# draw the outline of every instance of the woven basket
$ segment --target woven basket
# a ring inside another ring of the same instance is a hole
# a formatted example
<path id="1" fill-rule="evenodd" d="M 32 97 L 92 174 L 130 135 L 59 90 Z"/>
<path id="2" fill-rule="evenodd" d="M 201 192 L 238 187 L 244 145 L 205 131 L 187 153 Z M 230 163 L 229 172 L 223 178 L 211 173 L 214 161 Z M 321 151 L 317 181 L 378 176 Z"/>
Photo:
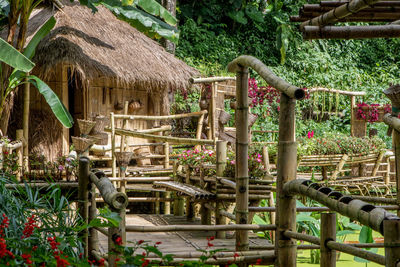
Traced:
<path id="1" fill-rule="evenodd" d="M 105 126 L 109 124 L 109 118 L 105 116 L 98 116 L 94 118 L 95 123 L 96 123 L 91 132 L 90 131 L 90 135 L 96 135 L 100 133 L 104 133 L 104 130 Z"/>
<path id="2" fill-rule="evenodd" d="M 121 168 L 121 167 L 126 169 L 126 168 L 129 164 L 131 158 L 133 154 L 133 152 L 115 152 L 117 166 Z"/>
<path id="3" fill-rule="evenodd" d="M 82 154 L 84 152 L 93 144 L 93 140 L 89 139 L 90 138 L 85 138 L 72 136 L 71 138 L 74 145 L 75 149 L 78 153 L 78 154 Z"/>
<path id="4" fill-rule="evenodd" d="M 88 135 L 92 129 L 95 125 L 96 123 L 93 121 L 78 119 L 77 120 L 81 135 Z"/>
<path id="5" fill-rule="evenodd" d="M 135 111 L 139 110 L 144 106 L 138 101 L 133 100 L 129 102 L 128 108 L 128 112 L 131 113 L 135 112 Z"/>

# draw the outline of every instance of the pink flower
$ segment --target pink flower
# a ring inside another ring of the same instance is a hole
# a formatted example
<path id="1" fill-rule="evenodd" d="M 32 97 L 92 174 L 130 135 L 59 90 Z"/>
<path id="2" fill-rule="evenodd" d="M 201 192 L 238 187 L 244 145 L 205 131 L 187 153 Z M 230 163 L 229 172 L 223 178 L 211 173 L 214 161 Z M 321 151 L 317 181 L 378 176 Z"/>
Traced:
<path id="1" fill-rule="evenodd" d="M 314 135 L 314 131 L 309 132 L 311 131 L 309 131 L 307 135 L 308 139 L 311 139 Z"/>

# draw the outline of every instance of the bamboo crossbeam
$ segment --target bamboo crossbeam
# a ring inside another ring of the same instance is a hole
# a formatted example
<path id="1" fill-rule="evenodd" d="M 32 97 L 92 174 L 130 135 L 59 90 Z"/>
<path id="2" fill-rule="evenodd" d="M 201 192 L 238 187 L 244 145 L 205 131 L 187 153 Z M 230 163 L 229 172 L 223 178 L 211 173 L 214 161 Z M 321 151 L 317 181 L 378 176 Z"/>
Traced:
<path id="1" fill-rule="evenodd" d="M 55 183 L 37 182 L 32 182 L 30 183 L 26 183 L 31 187 L 48 187 L 56 185 L 56 186 L 61 188 L 62 189 L 74 188 L 78 188 L 78 183 L 76 182 L 59 182 Z M 25 187 L 25 184 L 23 183 L 19 183 L 17 184 L 5 184 L 5 188 Z"/>
<path id="2" fill-rule="evenodd" d="M 253 230 L 260 231 L 275 230 L 277 225 L 268 225 L 246 224 L 235 225 L 237 224 L 232 224 L 230 225 L 163 225 L 153 226 L 131 225 L 126 225 L 126 232 L 168 232 L 191 231 L 226 231 L 247 230 Z"/>
<path id="3" fill-rule="evenodd" d="M 183 118 L 194 117 L 199 117 L 203 115 L 203 114 L 207 114 L 207 110 L 201 110 L 203 111 L 188 113 L 171 115 L 157 116 L 136 115 L 128 115 L 118 114 L 114 114 L 114 118 L 117 119 L 121 119 L 140 120 L 166 120 Z"/>
<path id="4" fill-rule="evenodd" d="M 338 7 L 346 3 L 350 2 L 350 0 L 342 0 L 336 1 L 329 0 L 325 1 L 321 1 L 319 4 L 323 7 Z M 381 7 L 379 6 L 388 7 L 393 7 L 400 6 L 400 2 L 398 0 L 395 0 L 391 1 L 381 1 L 377 2 L 372 5 L 374 7 Z"/>
<path id="5" fill-rule="evenodd" d="M 222 178 L 218 178 L 217 176 L 217 180 L 221 183 L 233 189 L 236 189 L 236 183 L 230 180 Z"/>
<path id="6" fill-rule="evenodd" d="M 350 39 L 391 38 L 395 38 L 400 37 L 400 25 L 390 24 L 386 25 L 380 25 L 358 26 L 326 26 L 322 27 L 318 26 L 305 26 L 303 30 L 303 37 L 305 40 L 318 39 Z"/>
<path id="7" fill-rule="evenodd" d="M 169 198 L 153 197 L 128 197 L 128 202 L 131 203 L 137 203 L 154 202 L 173 202 L 174 200 L 173 198 Z M 102 198 L 96 198 L 96 201 L 99 202 L 104 202 L 104 199 Z"/>
<path id="8" fill-rule="evenodd" d="M 304 4 L 300 10 L 301 15 L 305 13 L 316 12 L 327 12 L 334 8 L 334 6 L 326 6 L 318 4 Z M 388 6 L 376 6 L 365 8 L 359 11 L 357 14 L 367 13 L 371 12 L 376 13 L 394 12 L 393 13 L 397 11 L 398 12 L 400 11 L 399 7 L 393 6 Z"/>
<path id="9" fill-rule="evenodd" d="M 218 196 L 217 196 L 219 200 L 225 200 L 236 199 L 236 195 L 234 194 L 218 194 Z M 260 200 L 268 198 L 268 196 L 266 195 L 257 195 L 249 194 L 249 200 Z"/>
<path id="10" fill-rule="evenodd" d="M 221 215 L 228 218 L 233 221 L 236 221 L 236 217 L 235 215 L 224 210 L 221 210 L 219 211 L 220 215 Z"/>
<path id="11" fill-rule="evenodd" d="M 251 56 L 242 55 L 244 56 L 240 56 L 228 64 L 228 70 L 231 72 L 237 72 L 240 67 L 238 66 L 246 67 L 250 67 L 256 71 L 268 84 L 280 91 L 284 93 L 291 98 L 296 98 L 294 99 L 300 100 L 304 98 L 305 94 L 304 90 L 288 83 L 284 80 L 275 75 L 268 67 L 259 60 Z"/>
<path id="12" fill-rule="evenodd" d="M 215 257 L 220 258 L 232 257 L 236 254 L 239 256 L 255 256 L 259 255 L 260 256 L 265 254 L 265 251 L 254 250 L 252 251 L 220 251 L 213 254 Z M 204 253 L 199 251 L 190 251 L 188 252 L 177 252 L 173 254 L 175 259 L 176 258 L 181 258 L 186 260 L 188 258 L 197 258 L 203 255 L 204 255 Z M 273 246 L 271 245 L 269 246 L 269 250 L 273 250 Z M 152 256 L 153 254 L 149 255 Z"/>
<path id="13" fill-rule="evenodd" d="M 298 212 L 315 212 L 328 211 L 332 211 L 327 207 L 297 207 L 296 210 Z M 274 212 L 276 211 L 276 207 L 249 207 L 249 212 Z M 387 210 L 399 210 L 400 208 L 399 206 L 395 205 L 382 205 L 376 207 L 381 208 Z M 353 194 L 352 197 L 354 197 Z"/>
<path id="14" fill-rule="evenodd" d="M 336 242 L 337 241 L 327 241 L 326 246 L 333 250 L 339 251 L 368 260 L 382 265 L 385 265 L 385 257 L 381 255 L 359 248 L 345 244 Z"/>
<path id="15" fill-rule="evenodd" d="M 320 245 L 320 239 L 317 237 L 305 234 L 300 233 L 287 230 L 284 232 L 284 236 L 288 237 L 286 238 L 291 238 L 299 240 L 306 241 L 313 244 Z"/>
<path id="16" fill-rule="evenodd" d="M 365 96 L 366 94 L 366 92 L 360 91 L 348 91 L 333 89 L 326 88 L 320 87 L 314 87 L 309 89 L 309 93 L 321 92 L 336 93 L 334 94 L 338 93 L 343 95 L 356 96 Z"/>
<path id="17" fill-rule="evenodd" d="M 242 263 L 246 263 L 246 265 L 253 263 L 254 264 L 261 260 L 260 264 L 265 265 L 269 265 L 274 263 L 275 257 L 275 253 L 272 251 L 267 251 L 260 255 L 256 255 L 232 257 L 212 257 L 206 260 L 205 260 L 204 264 L 209 265 L 218 265 L 222 266 L 230 264 L 234 262 L 238 264 Z M 183 261 L 198 261 L 198 258 L 174 258 L 171 262 L 165 263 L 166 266 L 175 265 L 181 265 Z M 163 264 L 159 262 L 159 266 L 163 266 Z M 157 258 L 149 258 L 152 259 L 157 260 Z"/>
<path id="18" fill-rule="evenodd" d="M 236 77 L 208 77 L 206 78 L 191 78 L 190 77 L 189 82 L 194 84 L 197 83 L 206 83 L 221 82 L 229 80 L 236 80 Z"/>
<path id="19" fill-rule="evenodd" d="M 334 23 L 343 18 L 352 14 L 356 13 L 361 10 L 369 7 L 370 6 L 380 1 L 378 0 L 353 0 L 353 1 L 345 3 L 319 16 L 305 22 L 300 25 L 300 29 L 304 29 L 303 28 L 308 25 L 317 26 L 323 26 Z"/>
<path id="20" fill-rule="evenodd" d="M 151 183 L 155 181 L 173 181 L 173 178 L 171 177 L 166 177 L 160 176 L 162 177 L 127 177 L 123 178 L 121 177 L 109 178 L 111 182 L 112 181 L 123 181 L 135 183 Z"/>
<path id="21" fill-rule="evenodd" d="M 182 144 L 201 145 L 214 145 L 216 141 L 212 140 L 199 139 L 187 138 L 181 138 L 164 136 L 142 133 L 135 131 L 125 130 L 116 128 L 115 130 L 115 134 L 118 135 L 122 135 L 140 138 L 148 139 L 157 141 L 168 142 L 174 144 Z M 106 133 L 107 132 L 111 132 L 111 128 L 105 128 Z"/>

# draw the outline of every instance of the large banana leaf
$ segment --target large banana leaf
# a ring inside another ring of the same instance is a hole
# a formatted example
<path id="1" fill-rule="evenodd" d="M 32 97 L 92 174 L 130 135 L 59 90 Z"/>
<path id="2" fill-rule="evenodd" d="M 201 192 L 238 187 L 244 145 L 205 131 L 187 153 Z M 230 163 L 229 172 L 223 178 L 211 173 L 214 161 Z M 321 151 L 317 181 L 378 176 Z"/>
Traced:
<path id="1" fill-rule="evenodd" d="M 134 27 L 153 38 L 158 38 L 163 37 L 175 43 L 177 43 L 179 36 L 178 30 L 174 27 L 162 21 L 151 15 L 132 6 L 109 5 L 105 3 L 102 4 L 113 12 L 118 18 L 127 22 Z"/>
<path id="2" fill-rule="evenodd" d="M 40 41 L 52 30 L 56 23 L 55 17 L 51 17 L 42 26 L 36 33 L 31 40 L 25 49 L 23 54 L 30 59 L 34 56 L 35 50 Z"/>
<path id="3" fill-rule="evenodd" d="M 159 17 L 165 21 L 167 23 L 174 26 L 177 24 L 177 20 L 171 13 L 156 1 L 154 0 L 137 0 L 137 3 L 135 0 L 135 3 L 145 11 L 150 14 L 154 16 Z"/>
<path id="4" fill-rule="evenodd" d="M 35 64 L 13 47 L 0 37 L 0 61 L 2 61 L 16 69 L 18 69 L 27 72 L 31 71 Z"/>
<path id="5" fill-rule="evenodd" d="M 47 84 L 37 77 L 33 75 L 29 75 L 28 77 L 29 81 L 30 82 L 35 86 L 44 97 L 46 101 L 59 121 L 61 122 L 64 127 L 68 128 L 72 127 L 73 123 L 73 118 L 58 97 L 51 89 Z"/>

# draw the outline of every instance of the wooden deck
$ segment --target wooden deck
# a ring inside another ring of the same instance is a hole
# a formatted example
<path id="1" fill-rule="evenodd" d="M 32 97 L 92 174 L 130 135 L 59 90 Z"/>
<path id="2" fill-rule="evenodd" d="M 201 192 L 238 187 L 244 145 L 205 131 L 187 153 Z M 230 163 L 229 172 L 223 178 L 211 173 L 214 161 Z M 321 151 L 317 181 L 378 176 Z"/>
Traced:
<path id="1" fill-rule="evenodd" d="M 127 242 L 136 242 L 140 240 L 149 241 L 149 244 L 154 244 L 157 242 L 163 242 L 158 247 L 163 254 L 172 254 L 182 252 L 195 252 L 201 249 L 207 249 L 207 237 L 215 236 L 215 231 L 200 231 L 195 232 L 176 232 L 142 233 L 138 232 L 132 233 L 127 233 Z M 126 215 L 127 225 L 135 225 L 152 226 L 156 225 L 199 224 L 201 220 L 197 219 L 193 222 L 188 222 L 184 216 L 162 215 L 151 215 L 146 214 L 142 215 Z M 227 231 L 227 239 L 214 239 L 211 243 L 215 245 L 209 250 L 222 249 L 229 251 L 234 251 L 235 243 L 234 231 Z M 250 240 L 249 242 L 251 249 L 256 249 L 271 245 L 268 240 L 257 237 L 255 233 L 250 233 Z M 108 252 L 107 237 L 99 232 L 100 247 L 101 253 Z"/>

